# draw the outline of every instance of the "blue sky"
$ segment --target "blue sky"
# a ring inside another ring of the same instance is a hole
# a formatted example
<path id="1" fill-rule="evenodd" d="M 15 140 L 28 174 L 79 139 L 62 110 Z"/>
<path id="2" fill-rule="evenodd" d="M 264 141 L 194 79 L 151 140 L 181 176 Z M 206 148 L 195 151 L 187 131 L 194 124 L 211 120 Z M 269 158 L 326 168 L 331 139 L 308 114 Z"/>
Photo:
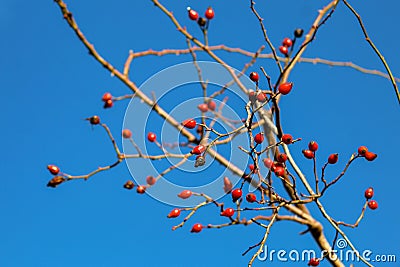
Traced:
<path id="1" fill-rule="evenodd" d="M 101 165 L 106 165 L 114 161 L 113 149 L 102 129 L 89 127 L 84 118 L 97 114 L 110 126 L 119 144 L 127 101 L 117 103 L 112 109 L 104 110 L 100 98 L 108 90 L 115 96 L 129 93 L 128 89 L 91 58 L 62 18 L 58 6 L 52 1 L 29 2 L 22 4 L 7 0 L 0 3 L 1 62 L 0 67 L 3 100 L 0 109 L 2 116 L 2 136 L 0 209 L 3 213 L 0 223 L 0 266 L 246 266 L 250 256 L 241 257 L 241 253 L 261 239 L 263 230 L 256 226 L 239 226 L 216 230 L 205 230 L 199 234 L 190 234 L 191 225 L 197 222 L 206 224 L 223 222 L 215 208 L 211 206 L 199 211 L 183 228 L 171 232 L 171 227 L 180 220 L 165 218 L 172 207 L 149 197 L 124 190 L 121 185 L 131 176 L 125 163 L 108 172 L 101 173 L 87 181 L 73 181 L 53 190 L 44 186 L 51 177 L 45 166 L 51 162 L 71 174 L 84 174 Z M 312 138 L 320 144 L 320 163 L 331 153 L 340 153 L 340 162 L 328 171 L 333 176 L 343 168 L 346 159 L 361 145 L 366 145 L 380 156 L 373 162 L 357 161 L 342 181 L 330 191 L 322 201 L 331 215 L 340 220 L 354 222 L 364 202 L 363 191 L 373 185 L 379 206 L 376 211 L 367 210 L 365 218 L 357 229 L 344 229 L 360 250 L 368 249 L 377 254 L 395 254 L 400 261 L 400 242 L 396 197 L 400 184 L 397 178 L 399 117 L 399 106 L 389 81 L 381 77 L 363 74 L 349 68 L 300 63 L 289 78 L 296 84 L 293 92 L 281 101 L 283 128 L 304 141 L 293 146 L 293 153 L 306 174 L 312 175 L 312 164 L 301 157 L 301 151 Z M 149 1 L 122 1 L 112 4 L 107 1 L 87 1 L 83 3 L 67 2 L 82 30 L 103 56 L 121 70 L 130 49 L 137 51 L 168 48 L 186 48 L 185 40 L 165 16 Z M 249 2 L 233 0 L 228 3 L 188 1 L 176 3 L 164 3 L 190 32 L 201 39 L 201 32 L 195 24 L 187 19 L 186 6 L 191 6 L 201 13 L 211 4 L 217 12 L 209 31 L 210 44 L 222 44 L 254 51 L 264 43 L 257 21 L 249 8 Z M 383 66 L 366 43 L 354 18 L 342 3 L 303 56 L 349 61 L 371 69 L 383 70 Z M 384 3 L 376 1 L 353 4 L 362 16 L 370 36 L 386 58 L 395 76 L 400 76 L 400 60 L 398 51 L 397 20 L 398 1 L 390 0 Z M 297 27 L 308 29 L 322 3 L 315 1 L 270 1 L 266 3 L 259 2 L 257 8 L 263 17 L 272 42 L 277 45 Z M 309 235 L 298 236 L 304 227 L 288 222 L 281 222 L 273 226 L 268 244 L 269 249 L 318 249 Z M 141 58 L 133 62 L 131 78 L 139 85 L 158 72 L 170 66 L 192 60 L 190 56 L 174 56 Z M 221 52 L 226 62 L 239 70 L 249 59 L 244 57 Z M 258 70 L 262 65 L 273 78 L 277 76 L 276 67 L 271 60 L 259 60 L 251 70 Z M 307 263 L 256 262 L 254 266 L 290 264 L 297 266 Z M 159 122 L 155 116 L 145 127 L 159 131 Z M 332 241 L 334 233 L 325 223 L 326 236 Z M 144 125 L 136 125 L 134 133 L 143 132 Z M 322 219 L 317 209 L 310 207 L 318 219 Z M 208 56 L 198 54 L 199 59 L 209 60 Z M 395 266 L 392 262 L 375 266 Z M 230 197 L 221 200 L 230 204 Z M 325 261 L 319 266 L 329 266 Z"/>

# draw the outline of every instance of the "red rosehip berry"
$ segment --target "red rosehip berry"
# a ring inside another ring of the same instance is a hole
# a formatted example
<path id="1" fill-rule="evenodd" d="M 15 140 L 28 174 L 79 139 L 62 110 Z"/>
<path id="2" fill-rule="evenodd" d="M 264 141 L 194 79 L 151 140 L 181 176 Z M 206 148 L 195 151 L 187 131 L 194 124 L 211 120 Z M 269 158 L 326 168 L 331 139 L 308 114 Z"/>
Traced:
<path id="1" fill-rule="evenodd" d="M 318 150 L 318 143 L 314 141 L 310 141 L 308 145 L 309 150 L 313 151 L 314 152 Z"/>
<path id="2" fill-rule="evenodd" d="M 194 224 L 191 230 L 192 233 L 198 233 L 202 231 L 203 227 L 200 223 L 195 223 L 197 224 Z"/>
<path id="3" fill-rule="evenodd" d="M 100 123 L 100 119 L 99 116 L 96 115 L 91 117 L 86 119 L 86 120 L 90 120 L 89 121 L 92 125 L 96 125 Z"/>
<path id="4" fill-rule="evenodd" d="M 208 105 L 204 103 L 198 105 L 198 109 L 202 112 L 207 112 L 208 110 Z"/>
<path id="5" fill-rule="evenodd" d="M 178 198 L 179 197 L 183 199 L 186 199 L 190 197 L 192 195 L 192 191 L 188 190 L 184 190 L 178 194 Z"/>
<path id="6" fill-rule="evenodd" d="M 185 127 L 189 129 L 194 129 L 196 126 L 196 121 L 193 119 L 188 119 L 184 121 L 181 124 Z"/>
<path id="7" fill-rule="evenodd" d="M 224 186 L 223 188 L 225 193 L 229 193 L 232 189 L 233 188 L 233 184 L 232 183 L 228 177 L 224 177 Z"/>
<path id="8" fill-rule="evenodd" d="M 189 7 L 186 9 L 188 10 L 188 14 L 190 19 L 196 21 L 199 17 L 199 16 L 198 12 L 197 12 Z"/>
<path id="9" fill-rule="evenodd" d="M 338 154 L 336 153 L 329 155 L 328 159 L 328 163 L 330 164 L 334 164 L 338 162 Z"/>
<path id="10" fill-rule="evenodd" d="M 124 187 L 126 189 L 130 190 L 134 188 L 135 185 L 134 185 L 133 181 L 129 180 L 124 184 L 123 188 Z"/>
<path id="11" fill-rule="evenodd" d="M 253 203 L 257 201 L 256 196 L 254 193 L 248 193 L 246 196 L 246 201 L 250 203 Z"/>
<path id="12" fill-rule="evenodd" d="M 315 156 L 314 152 L 310 150 L 303 150 L 302 152 L 304 156 L 308 159 L 313 159 Z"/>
<path id="13" fill-rule="evenodd" d="M 156 140 L 156 134 L 155 134 L 151 132 L 149 133 L 148 133 L 147 137 L 148 141 L 153 142 L 157 141 Z"/>
<path id="14" fill-rule="evenodd" d="M 308 266 L 318 266 L 320 262 L 320 260 L 316 258 L 314 258 L 310 259 L 310 261 L 308 262 Z"/>
<path id="15" fill-rule="evenodd" d="M 293 137 L 289 134 L 284 134 L 281 139 L 282 142 L 288 145 L 288 144 L 292 144 L 293 140 Z"/>
<path id="16" fill-rule="evenodd" d="M 122 132 L 122 134 L 123 138 L 124 138 L 128 139 L 132 137 L 132 132 L 128 129 L 124 129 Z"/>
<path id="17" fill-rule="evenodd" d="M 235 202 L 242 197 L 242 190 L 239 188 L 234 189 L 231 193 L 233 202 Z"/>
<path id="18" fill-rule="evenodd" d="M 112 95 L 111 94 L 107 92 L 108 93 L 105 93 L 102 97 L 102 101 L 104 102 L 108 102 L 106 101 L 112 100 Z"/>
<path id="19" fill-rule="evenodd" d="M 142 185 L 138 185 L 136 189 L 137 193 L 142 194 L 144 194 L 146 189 L 146 187 Z"/>
<path id="20" fill-rule="evenodd" d="M 254 172 L 255 168 L 254 164 L 249 164 L 249 166 L 248 166 L 251 172 Z"/>
<path id="21" fill-rule="evenodd" d="M 276 166 L 274 169 L 274 172 L 276 176 L 280 176 L 280 177 L 284 176 L 286 172 L 284 168 L 280 166 Z"/>
<path id="22" fill-rule="evenodd" d="M 365 154 L 365 156 L 366 160 L 371 161 L 375 160 L 377 158 L 377 154 L 373 153 L 374 152 L 367 151 Z"/>
<path id="23" fill-rule="evenodd" d="M 365 192 L 364 194 L 366 199 L 371 199 L 373 197 L 374 193 L 374 191 L 372 187 L 369 187 Z"/>
<path id="24" fill-rule="evenodd" d="M 179 216 L 181 212 L 181 210 L 177 208 L 175 208 L 166 216 L 169 218 L 175 218 Z"/>
<path id="25" fill-rule="evenodd" d="M 105 101 L 103 108 L 111 108 L 113 106 L 113 102 L 110 98 L 110 100 Z"/>
<path id="26" fill-rule="evenodd" d="M 214 111 L 216 109 L 216 105 L 215 101 L 211 101 L 213 100 L 210 101 L 207 103 L 208 109 Z"/>
<path id="27" fill-rule="evenodd" d="M 65 178 L 61 176 L 56 176 L 52 178 L 47 184 L 48 187 L 56 188 L 57 186 L 65 181 Z"/>
<path id="28" fill-rule="evenodd" d="M 358 149 L 358 154 L 361 156 L 365 156 L 366 152 L 368 152 L 368 148 L 365 146 L 360 146 Z"/>
<path id="29" fill-rule="evenodd" d="M 262 133 L 258 133 L 254 138 L 254 140 L 257 144 L 261 144 L 264 140 L 264 135 Z"/>
<path id="30" fill-rule="evenodd" d="M 252 90 L 250 90 L 249 93 L 249 99 L 251 102 L 255 102 L 257 98 L 255 92 Z"/>
<path id="31" fill-rule="evenodd" d="M 287 95 L 292 90 L 293 84 L 292 82 L 286 82 L 281 84 L 280 84 L 278 88 L 278 91 L 283 95 Z"/>
<path id="32" fill-rule="evenodd" d="M 249 76 L 249 77 L 253 82 L 257 83 L 259 80 L 259 74 L 256 72 L 251 72 Z"/>
<path id="33" fill-rule="evenodd" d="M 205 13 L 205 17 L 210 20 L 214 18 L 215 14 L 213 9 L 210 7 L 208 7 Z"/>
<path id="34" fill-rule="evenodd" d="M 288 48 L 289 47 L 284 46 L 280 46 L 279 49 L 280 52 L 286 56 L 287 56 L 289 51 Z"/>
<path id="35" fill-rule="evenodd" d="M 274 165 L 274 161 L 269 158 L 265 158 L 263 161 L 263 162 L 266 168 L 267 167 L 269 169 L 271 169 Z"/>
<path id="36" fill-rule="evenodd" d="M 280 153 L 276 156 L 276 160 L 281 163 L 284 163 L 288 158 L 286 154 L 284 153 Z"/>
<path id="37" fill-rule="evenodd" d="M 52 165 L 47 165 L 47 168 L 51 174 L 56 175 L 60 172 L 60 170 L 58 166 Z"/>
<path id="38" fill-rule="evenodd" d="M 147 184 L 150 185 L 154 185 L 156 182 L 157 181 L 155 177 L 151 176 L 147 176 L 146 179 Z"/>
<path id="39" fill-rule="evenodd" d="M 233 208 L 228 208 L 226 209 L 222 212 L 219 214 L 222 216 L 228 217 L 232 217 L 233 216 L 235 211 L 234 210 Z"/>
<path id="40" fill-rule="evenodd" d="M 197 145 L 199 146 L 194 147 L 191 152 L 193 154 L 197 155 L 201 154 L 205 151 L 206 147 L 203 145 Z"/>
<path id="41" fill-rule="evenodd" d="M 374 210 L 378 208 L 378 203 L 374 200 L 370 200 L 368 203 L 368 207 L 372 210 Z"/>
<path id="42" fill-rule="evenodd" d="M 290 47 L 293 45 L 293 41 L 289 38 L 284 38 L 283 42 L 282 43 L 283 46 Z"/>
<path id="43" fill-rule="evenodd" d="M 263 92 L 259 92 L 257 96 L 257 100 L 260 102 L 265 102 L 267 99 L 266 93 L 265 95 Z"/>

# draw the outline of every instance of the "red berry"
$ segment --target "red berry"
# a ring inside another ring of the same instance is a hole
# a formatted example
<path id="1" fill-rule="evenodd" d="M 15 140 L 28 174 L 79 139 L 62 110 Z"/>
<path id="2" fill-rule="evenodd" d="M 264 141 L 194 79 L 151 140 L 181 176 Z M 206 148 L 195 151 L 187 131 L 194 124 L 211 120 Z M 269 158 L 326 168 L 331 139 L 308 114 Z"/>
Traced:
<path id="1" fill-rule="evenodd" d="M 103 107 L 106 108 L 111 108 L 113 106 L 113 102 L 111 99 L 106 101 L 105 102 Z"/>
<path id="2" fill-rule="evenodd" d="M 290 47 L 293 45 L 293 41 L 289 38 L 284 38 L 283 42 L 282 43 L 283 46 Z"/>
<path id="3" fill-rule="evenodd" d="M 374 152 L 367 151 L 365 154 L 365 156 L 366 160 L 371 161 L 375 160 L 377 158 L 377 154 L 373 153 Z"/>
<path id="4" fill-rule="evenodd" d="M 192 151 L 191 152 L 192 154 L 196 154 L 197 155 L 202 154 L 205 150 L 206 147 L 202 145 L 197 145 L 199 146 L 194 147 Z"/>
<path id="5" fill-rule="evenodd" d="M 219 214 L 222 216 L 228 217 L 232 217 L 233 216 L 235 211 L 234 210 L 233 208 L 228 208 L 226 209 L 222 212 Z"/>
<path id="6" fill-rule="evenodd" d="M 49 187 L 56 188 L 57 186 L 65 181 L 65 178 L 61 176 L 56 176 L 54 177 L 48 182 L 47 186 Z"/>
<path id="7" fill-rule="evenodd" d="M 50 172 L 51 174 L 56 175 L 58 174 L 60 170 L 59 167 L 58 167 L 54 165 L 48 165 L 47 168 Z"/>
<path id="8" fill-rule="evenodd" d="M 178 198 L 179 197 L 183 199 L 186 199 L 190 197 L 192 195 L 192 191 L 188 190 L 184 190 L 178 194 Z"/>
<path id="9" fill-rule="evenodd" d="M 360 146 L 358 149 L 358 154 L 362 156 L 365 156 L 366 152 L 368 152 L 368 148 L 365 146 Z"/>
<path id="10" fill-rule="evenodd" d="M 292 82 L 286 82 L 281 84 L 280 84 L 278 88 L 278 90 L 282 95 L 286 95 L 292 90 L 293 84 Z"/>
<path id="11" fill-rule="evenodd" d="M 274 169 L 274 171 L 275 175 L 280 176 L 284 176 L 286 172 L 284 168 L 280 166 L 276 166 Z"/>
<path id="12" fill-rule="evenodd" d="M 170 218 L 175 218 L 179 216 L 181 212 L 181 210 L 177 208 L 174 208 L 168 215 L 167 217 Z"/>
<path id="13" fill-rule="evenodd" d="M 252 90 L 250 90 L 249 93 L 249 99 L 251 102 L 255 102 L 257 98 L 255 92 Z"/>
<path id="14" fill-rule="evenodd" d="M 378 207 L 378 203 L 374 200 L 370 200 L 368 203 L 368 207 L 373 210 L 377 209 Z"/>
<path id="15" fill-rule="evenodd" d="M 263 161 L 263 162 L 266 168 L 267 167 L 269 169 L 273 167 L 274 165 L 274 161 L 269 158 L 265 158 Z"/>
<path id="16" fill-rule="evenodd" d="M 233 202 L 235 202 L 242 197 L 242 190 L 239 188 L 237 188 L 233 190 L 232 193 L 231 192 Z"/>
<path id="17" fill-rule="evenodd" d="M 199 16 L 198 12 L 195 11 L 195 10 L 188 8 L 188 14 L 190 19 L 195 21 L 196 20 L 200 17 Z"/>
<path id="18" fill-rule="evenodd" d="M 259 92 L 259 94 L 257 96 L 257 100 L 260 102 L 264 102 L 268 99 L 267 98 L 266 94 L 265 94 L 261 92 Z"/>
<path id="19" fill-rule="evenodd" d="M 229 193 L 232 189 L 233 187 L 232 183 L 228 177 L 224 177 L 224 186 L 223 188 L 225 193 Z"/>
<path id="20" fill-rule="evenodd" d="M 249 77 L 252 81 L 257 83 L 259 80 L 259 74 L 256 72 L 251 72 L 249 76 Z"/>
<path id="21" fill-rule="evenodd" d="M 191 230 L 192 233 L 198 233 L 202 231 L 203 227 L 200 223 L 195 223 L 197 224 L 194 224 Z"/>
<path id="22" fill-rule="evenodd" d="M 122 132 L 122 134 L 123 138 L 124 138 L 128 139 L 132 137 L 132 132 L 128 129 L 124 129 Z"/>
<path id="23" fill-rule="evenodd" d="M 286 144 L 291 144 L 293 141 L 293 137 L 289 134 L 284 134 L 281 139 L 282 142 Z"/>
<path id="24" fill-rule="evenodd" d="M 264 135 L 262 133 L 258 133 L 254 138 L 254 140 L 257 144 L 261 144 L 264 140 Z"/>
<path id="25" fill-rule="evenodd" d="M 287 56 L 289 51 L 287 47 L 285 46 L 280 46 L 279 49 L 280 52 L 286 56 Z"/>
<path id="26" fill-rule="evenodd" d="M 102 97 L 102 101 L 104 102 L 108 102 L 106 101 L 112 100 L 112 95 L 111 94 L 107 92 L 108 93 L 105 93 Z"/>
<path id="27" fill-rule="evenodd" d="M 286 154 L 284 153 L 280 153 L 276 156 L 276 160 L 281 163 L 285 162 L 287 159 L 288 158 Z"/>
<path id="28" fill-rule="evenodd" d="M 337 153 L 329 155 L 328 159 L 328 163 L 330 164 L 334 164 L 338 162 L 338 154 Z"/>
<path id="29" fill-rule="evenodd" d="M 89 121 L 92 125 L 96 125 L 100 123 L 100 119 L 99 116 L 96 115 L 91 117 L 86 119 L 86 120 L 90 120 Z"/>
<path id="30" fill-rule="evenodd" d="M 215 14 L 213 9 L 210 7 L 208 7 L 205 13 L 205 17 L 210 20 L 214 18 Z"/>
<path id="31" fill-rule="evenodd" d="M 249 168 L 251 172 L 254 172 L 255 168 L 254 164 L 249 164 Z"/>
<path id="32" fill-rule="evenodd" d="M 123 188 L 124 187 L 126 189 L 130 190 L 134 188 L 134 184 L 133 181 L 129 180 L 124 184 Z"/>
<path id="33" fill-rule="evenodd" d="M 195 128 L 196 126 L 196 121 L 193 119 L 188 119 L 184 121 L 181 124 L 185 127 L 191 129 Z"/>
<path id="34" fill-rule="evenodd" d="M 147 176 L 146 181 L 148 185 L 154 185 L 155 184 L 157 180 L 152 176 Z"/>
<path id="35" fill-rule="evenodd" d="M 310 150 L 303 150 L 302 152 L 304 156 L 308 159 L 313 159 L 315 157 L 314 152 L 313 152 Z"/>
<path id="36" fill-rule="evenodd" d="M 147 137 L 148 141 L 153 142 L 157 141 L 156 140 L 156 134 L 155 134 L 151 132 L 149 133 L 148 133 Z"/>
<path id="37" fill-rule="evenodd" d="M 320 260 L 316 258 L 314 258 L 310 259 L 310 261 L 308 262 L 308 266 L 318 266 L 320 262 Z"/>
<path id="38" fill-rule="evenodd" d="M 313 141 L 310 141 L 308 145 L 309 149 L 310 150 L 314 152 L 318 150 L 318 146 L 317 142 Z"/>
<path id="39" fill-rule="evenodd" d="M 207 108 L 213 111 L 216 109 L 216 105 L 215 101 L 211 101 L 213 100 L 209 101 L 207 105 L 209 107 Z"/>
<path id="40" fill-rule="evenodd" d="M 146 188 L 147 187 L 140 185 L 136 188 L 137 193 L 141 194 L 145 193 Z"/>
<path id="41" fill-rule="evenodd" d="M 371 187 L 366 190 L 364 196 L 365 194 L 366 199 L 371 199 L 373 197 L 374 193 L 374 191 L 372 187 Z"/>
<path id="42" fill-rule="evenodd" d="M 256 195 L 253 193 L 249 193 L 246 195 L 246 199 L 249 203 L 253 203 L 257 201 L 256 199 Z"/>
<path id="43" fill-rule="evenodd" d="M 198 109 L 202 112 L 207 112 L 208 110 L 208 105 L 204 103 L 198 105 Z"/>

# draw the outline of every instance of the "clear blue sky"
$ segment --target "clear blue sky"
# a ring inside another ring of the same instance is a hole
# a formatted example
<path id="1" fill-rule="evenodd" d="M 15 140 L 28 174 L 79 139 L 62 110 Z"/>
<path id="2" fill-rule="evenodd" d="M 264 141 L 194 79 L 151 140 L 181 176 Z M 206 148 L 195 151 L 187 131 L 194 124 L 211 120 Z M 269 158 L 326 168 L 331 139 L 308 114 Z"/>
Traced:
<path id="1" fill-rule="evenodd" d="M 51 177 L 46 169 L 46 164 L 55 163 L 68 173 L 85 174 L 98 166 L 113 163 L 114 153 L 101 128 L 91 129 L 83 119 L 97 113 L 112 129 L 119 143 L 124 115 L 128 102 L 121 102 L 109 110 L 104 110 L 100 99 L 105 90 L 121 96 L 130 92 L 94 60 L 65 23 L 56 4 L 49 0 L 23 3 L 8 0 L 0 2 L 0 23 L 1 43 L 0 83 L 2 89 L 1 166 L 0 209 L 2 213 L 0 224 L 0 266 L 246 266 L 250 256 L 241 257 L 241 253 L 261 239 L 263 230 L 255 226 L 207 230 L 197 235 L 189 233 L 192 223 L 217 223 L 222 221 L 214 207 L 209 207 L 201 211 L 183 228 L 173 232 L 171 228 L 180 219 L 168 220 L 166 216 L 172 207 L 145 196 L 124 190 L 121 185 L 131 176 L 125 163 L 111 171 L 99 174 L 88 181 L 73 181 L 52 190 L 45 185 Z M 377 254 L 395 254 L 400 262 L 400 239 L 397 197 L 400 184 L 397 171 L 400 127 L 399 106 L 389 81 L 381 77 L 363 74 L 348 68 L 300 63 L 290 77 L 296 89 L 281 102 L 284 130 L 305 140 L 293 146 L 293 152 L 307 174 L 311 175 L 311 164 L 300 156 L 301 151 L 312 138 L 319 142 L 321 160 L 331 153 L 340 153 L 340 163 L 329 171 L 332 176 L 343 167 L 346 158 L 360 145 L 366 145 L 379 155 L 375 162 L 357 161 L 343 180 L 329 192 L 323 202 L 334 218 L 351 222 L 356 219 L 363 203 L 363 191 L 370 186 L 374 186 L 379 209 L 375 211 L 368 210 L 358 229 L 344 229 L 360 250 L 368 249 Z M 140 51 L 148 49 L 185 48 L 187 43 L 167 18 L 149 1 L 125 1 L 111 2 L 107 1 L 67 2 L 85 34 L 105 58 L 121 69 L 129 50 Z M 201 37 L 199 29 L 187 19 L 186 6 L 190 5 L 201 13 L 211 4 L 217 14 L 210 27 L 210 44 L 222 44 L 254 51 L 264 43 L 258 23 L 249 8 L 249 1 L 234 1 L 228 2 L 186 1 L 174 3 L 163 2 L 194 35 Z M 341 3 L 332 18 L 320 31 L 304 56 L 351 61 L 367 68 L 383 70 L 383 66 L 366 43 L 354 18 Z M 377 1 L 353 3 L 362 16 L 370 35 L 387 60 L 395 76 L 400 76 L 400 59 L 398 51 L 398 1 L 389 0 L 384 3 Z M 293 1 L 260 1 L 257 7 L 264 18 L 272 42 L 277 45 L 297 27 L 308 29 L 311 22 L 326 1 Z M 273 226 L 268 243 L 270 249 L 318 249 L 309 235 L 298 236 L 305 228 L 285 221 Z M 132 69 L 132 79 L 139 85 L 158 71 L 175 64 L 190 61 L 190 56 L 170 56 L 162 58 L 152 57 L 135 60 Z M 247 58 L 221 53 L 222 57 L 234 67 L 241 69 Z M 276 68 L 271 60 L 258 60 L 253 69 L 264 66 L 272 77 L 276 77 Z M 256 261 L 255 266 L 280 266 L 285 263 Z M 334 234 L 326 223 L 326 234 L 331 241 Z M 146 127 L 158 129 L 157 119 Z M 399 266 L 392 262 L 375 266 Z M 289 263 L 293 266 L 306 266 L 306 263 Z M 312 208 L 318 218 L 322 219 L 317 210 Z M 132 131 L 143 130 L 142 124 Z M 209 60 L 204 54 L 200 59 Z"/>

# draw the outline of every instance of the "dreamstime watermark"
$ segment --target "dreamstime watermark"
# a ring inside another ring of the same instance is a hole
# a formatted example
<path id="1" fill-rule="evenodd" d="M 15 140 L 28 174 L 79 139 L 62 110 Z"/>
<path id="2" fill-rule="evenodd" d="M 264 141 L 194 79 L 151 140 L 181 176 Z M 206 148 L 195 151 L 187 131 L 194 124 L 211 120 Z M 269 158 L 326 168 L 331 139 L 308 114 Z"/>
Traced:
<path id="1" fill-rule="evenodd" d="M 343 262 L 361 262 L 361 257 L 369 262 L 390 263 L 394 263 L 397 259 L 395 254 L 375 254 L 372 250 L 354 251 L 348 247 L 348 242 L 344 239 L 338 239 L 336 243 L 336 248 L 331 252 L 335 253 L 331 256 L 332 261 L 338 259 Z M 313 250 L 303 250 L 291 249 L 293 250 L 281 249 L 278 250 L 274 249 L 269 249 L 267 245 L 265 245 L 263 251 L 257 256 L 258 260 L 262 261 L 279 262 L 307 262 L 313 258 L 320 258 L 329 257 L 326 250 L 321 251 L 317 252 Z"/>

